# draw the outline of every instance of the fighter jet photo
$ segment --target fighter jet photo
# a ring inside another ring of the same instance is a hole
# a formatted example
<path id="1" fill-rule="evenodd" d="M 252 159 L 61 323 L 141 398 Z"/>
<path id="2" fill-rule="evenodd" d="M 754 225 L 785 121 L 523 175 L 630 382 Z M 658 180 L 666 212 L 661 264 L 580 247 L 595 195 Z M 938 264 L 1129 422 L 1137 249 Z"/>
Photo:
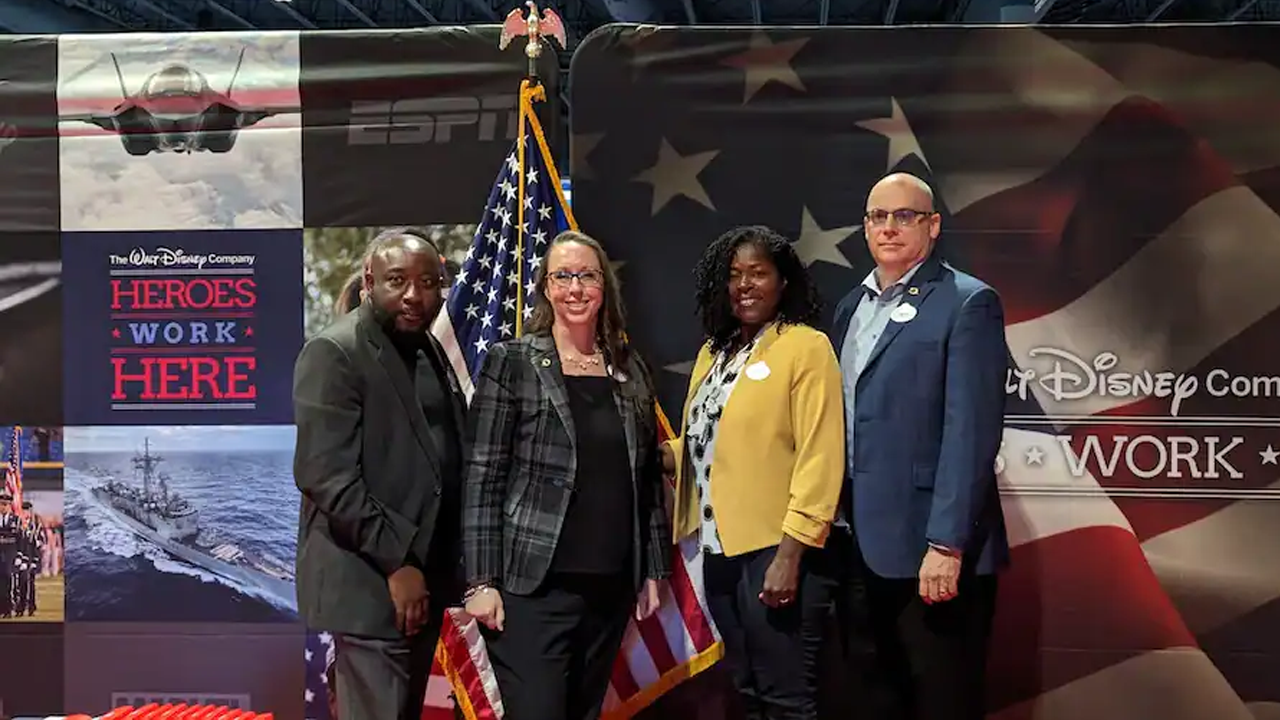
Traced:
<path id="1" fill-rule="evenodd" d="M 154 152 L 186 154 L 200 152 L 227 153 L 234 147 L 239 131 L 274 115 L 302 112 L 299 106 L 255 107 L 240 105 L 230 97 L 246 51 L 242 48 L 226 92 L 220 92 L 211 88 L 205 75 L 183 64 L 172 63 L 149 75 L 137 93 L 129 94 L 117 57 L 111 53 L 123 100 L 109 113 L 84 113 L 60 115 L 59 121 L 88 123 L 118 135 L 125 152 L 140 157 Z"/>

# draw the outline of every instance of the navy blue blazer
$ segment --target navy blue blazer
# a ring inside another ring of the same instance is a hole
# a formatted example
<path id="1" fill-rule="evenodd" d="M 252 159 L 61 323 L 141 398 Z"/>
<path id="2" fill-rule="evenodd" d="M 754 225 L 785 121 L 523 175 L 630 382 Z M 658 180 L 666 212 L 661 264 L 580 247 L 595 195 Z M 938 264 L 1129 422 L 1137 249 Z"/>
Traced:
<path id="1" fill-rule="evenodd" d="M 1008 356 L 1001 299 L 992 287 L 931 257 L 918 269 L 901 301 L 917 308 L 915 316 L 905 322 L 889 321 L 856 385 L 854 444 L 847 449 L 851 458 L 846 510 L 867 566 L 880 577 L 916 578 L 929 542 L 964 551 L 964 564 L 980 574 L 994 573 L 1009 563 L 1009 546 L 995 478 L 995 462 L 1002 438 Z M 839 355 L 853 314 L 867 289 L 860 284 L 838 304 L 830 338 Z"/>

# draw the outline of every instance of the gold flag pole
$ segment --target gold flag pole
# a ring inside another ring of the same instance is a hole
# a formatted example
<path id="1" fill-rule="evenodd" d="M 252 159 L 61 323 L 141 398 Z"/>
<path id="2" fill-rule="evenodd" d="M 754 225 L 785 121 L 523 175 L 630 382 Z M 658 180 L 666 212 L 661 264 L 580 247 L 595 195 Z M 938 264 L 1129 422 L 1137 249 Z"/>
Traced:
<path id="1" fill-rule="evenodd" d="M 526 78 L 521 82 L 517 147 L 519 173 L 517 179 L 517 225 L 515 251 L 517 275 L 515 321 L 515 336 L 520 337 L 522 332 L 524 309 L 524 246 L 525 238 L 524 205 L 527 145 L 525 132 L 526 124 L 534 113 L 533 102 L 545 99 L 545 91 L 538 77 L 538 63 L 542 55 L 545 38 L 555 39 L 562 49 L 567 48 L 567 36 L 562 19 L 552 8 L 544 8 L 540 16 L 535 2 L 531 0 L 525 3 L 529 10 L 528 17 L 524 16 L 519 8 L 513 9 L 504 20 L 499 41 L 499 50 L 505 50 L 516 37 L 526 36 L 525 54 L 528 60 Z"/>

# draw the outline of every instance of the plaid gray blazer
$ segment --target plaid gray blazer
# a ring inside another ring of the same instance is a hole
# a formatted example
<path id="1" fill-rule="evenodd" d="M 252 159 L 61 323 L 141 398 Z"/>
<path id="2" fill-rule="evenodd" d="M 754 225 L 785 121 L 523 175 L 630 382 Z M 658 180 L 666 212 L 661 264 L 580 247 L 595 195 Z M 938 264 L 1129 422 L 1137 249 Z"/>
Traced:
<path id="1" fill-rule="evenodd" d="M 485 360 L 470 407 L 468 429 L 470 453 L 464 474 L 463 520 L 463 555 L 469 583 L 491 583 L 508 593 L 527 594 L 537 589 L 547 573 L 572 494 L 576 471 L 575 433 L 559 358 L 550 335 L 532 335 L 493 346 Z M 634 359 L 618 380 L 614 394 L 622 419 L 630 455 L 636 502 L 634 581 L 638 587 L 645 578 L 665 578 L 670 572 L 673 548 L 663 492 L 654 397 L 643 363 Z"/>

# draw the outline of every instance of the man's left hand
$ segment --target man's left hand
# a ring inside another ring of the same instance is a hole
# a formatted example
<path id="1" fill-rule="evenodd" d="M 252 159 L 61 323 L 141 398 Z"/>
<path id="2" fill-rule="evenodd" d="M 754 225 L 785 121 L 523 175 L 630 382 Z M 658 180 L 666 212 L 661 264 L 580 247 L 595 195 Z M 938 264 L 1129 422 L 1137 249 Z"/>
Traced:
<path id="1" fill-rule="evenodd" d="M 919 594 L 926 604 L 934 604 L 954 599 L 958 594 L 958 582 L 961 566 L 961 558 L 959 554 L 945 553 L 930 545 L 922 562 L 919 574 Z"/>

